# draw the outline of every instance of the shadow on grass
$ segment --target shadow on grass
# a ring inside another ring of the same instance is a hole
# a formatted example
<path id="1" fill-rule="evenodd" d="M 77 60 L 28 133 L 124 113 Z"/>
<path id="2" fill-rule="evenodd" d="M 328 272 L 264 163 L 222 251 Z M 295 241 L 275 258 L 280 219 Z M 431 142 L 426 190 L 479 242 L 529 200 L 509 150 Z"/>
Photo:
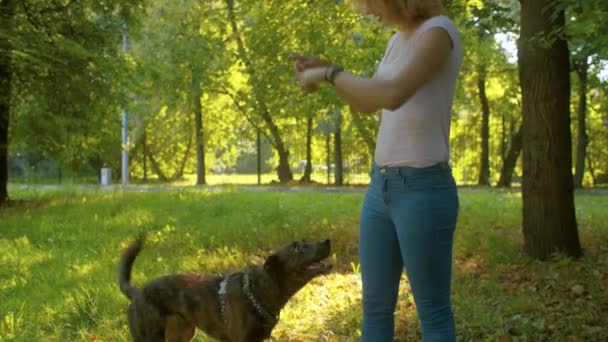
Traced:
<path id="1" fill-rule="evenodd" d="M 0 206 L 0 210 L 6 211 L 11 210 L 15 210 L 36 209 L 41 208 L 47 204 L 48 204 L 48 201 L 33 199 L 27 200 L 10 200 L 1 204 Z"/>

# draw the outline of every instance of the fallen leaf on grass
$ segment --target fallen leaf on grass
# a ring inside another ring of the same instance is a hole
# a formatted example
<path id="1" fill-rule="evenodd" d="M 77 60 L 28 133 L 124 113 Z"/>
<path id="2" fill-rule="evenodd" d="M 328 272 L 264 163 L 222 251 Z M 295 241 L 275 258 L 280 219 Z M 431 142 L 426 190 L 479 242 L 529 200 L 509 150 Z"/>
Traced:
<path id="1" fill-rule="evenodd" d="M 579 284 L 576 284 L 571 288 L 572 292 L 576 294 L 576 295 L 580 295 L 584 294 L 585 290 L 583 286 Z"/>

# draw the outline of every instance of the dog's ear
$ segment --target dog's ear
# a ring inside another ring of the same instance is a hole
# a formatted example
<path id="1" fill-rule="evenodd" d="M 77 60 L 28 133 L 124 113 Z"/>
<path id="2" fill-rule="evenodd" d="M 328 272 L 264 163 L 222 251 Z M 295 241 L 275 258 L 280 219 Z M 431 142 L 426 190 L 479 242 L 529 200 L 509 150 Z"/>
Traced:
<path id="1" fill-rule="evenodd" d="M 280 259 L 276 254 L 271 254 L 266 260 L 264 264 L 264 269 L 267 271 L 276 271 L 280 269 L 282 265 Z"/>

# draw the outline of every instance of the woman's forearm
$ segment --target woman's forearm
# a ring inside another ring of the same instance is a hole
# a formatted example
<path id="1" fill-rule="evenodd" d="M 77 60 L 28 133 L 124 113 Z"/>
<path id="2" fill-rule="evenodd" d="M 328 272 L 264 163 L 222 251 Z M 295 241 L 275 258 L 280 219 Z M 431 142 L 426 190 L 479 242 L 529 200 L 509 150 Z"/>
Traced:
<path id="1" fill-rule="evenodd" d="M 391 110 L 397 109 L 404 102 L 402 94 L 397 94 L 394 81 L 389 80 L 367 79 L 359 78 L 347 72 L 342 72 L 335 77 L 334 84 L 337 94 L 346 102 L 357 110 L 363 113 L 371 113 L 383 108 Z"/>

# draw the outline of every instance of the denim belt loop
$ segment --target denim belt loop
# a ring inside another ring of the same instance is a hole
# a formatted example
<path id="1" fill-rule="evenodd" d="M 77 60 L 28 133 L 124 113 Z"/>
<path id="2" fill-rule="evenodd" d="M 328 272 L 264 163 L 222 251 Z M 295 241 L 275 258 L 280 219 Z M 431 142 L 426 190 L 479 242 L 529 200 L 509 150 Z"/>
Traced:
<path id="1" fill-rule="evenodd" d="M 403 184 L 407 183 L 406 182 L 406 173 L 404 169 L 400 167 L 398 170 L 398 173 L 399 175 L 402 179 Z"/>
<path id="2" fill-rule="evenodd" d="M 386 205 L 388 205 L 390 200 L 390 194 L 388 190 L 388 179 L 384 177 L 382 187 L 383 200 Z"/>

